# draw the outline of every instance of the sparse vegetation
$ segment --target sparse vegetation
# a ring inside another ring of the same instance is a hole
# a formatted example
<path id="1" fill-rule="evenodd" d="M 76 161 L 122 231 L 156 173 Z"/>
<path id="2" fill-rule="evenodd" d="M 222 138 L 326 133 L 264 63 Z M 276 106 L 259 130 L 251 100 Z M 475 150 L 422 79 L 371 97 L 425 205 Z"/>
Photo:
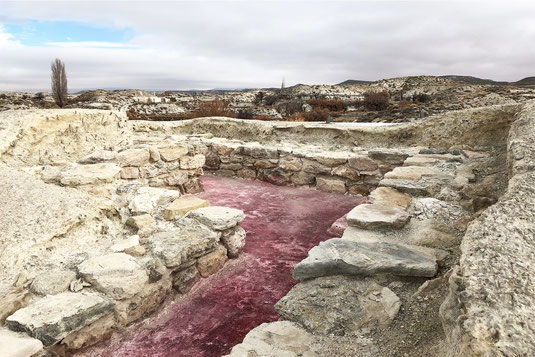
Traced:
<path id="1" fill-rule="evenodd" d="M 347 109 L 348 103 L 340 99 L 331 99 L 322 98 L 318 99 L 313 99 L 308 102 L 312 106 L 320 108 L 329 110 L 330 111 L 343 111 Z"/>
<path id="2" fill-rule="evenodd" d="M 364 99 L 363 103 L 366 108 L 373 110 L 383 110 L 387 108 L 389 103 L 390 97 L 387 91 L 368 91 L 364 93 Z"/>
<path id="3" fill-rule="evenodd" d="M 201 102 L 198 109 L 195 114 L 196 117 L 225 116 L 228 117 L 234 117 L 236 116 L 233 112 L 228 109 L 228 103 L 220 100 L 211 101 Z"/>
<path id="4" fill-rule="evenodd" d="M 315 108 L 315 109 L 309 112 L 303 112 L 292 115 L 290 118 L 291 121 L 295 121 L 316 122 L 323 121 L 323 122 L 327 121 L 327 119 L 330 113 L 329 110 L 320 108 Z"/>

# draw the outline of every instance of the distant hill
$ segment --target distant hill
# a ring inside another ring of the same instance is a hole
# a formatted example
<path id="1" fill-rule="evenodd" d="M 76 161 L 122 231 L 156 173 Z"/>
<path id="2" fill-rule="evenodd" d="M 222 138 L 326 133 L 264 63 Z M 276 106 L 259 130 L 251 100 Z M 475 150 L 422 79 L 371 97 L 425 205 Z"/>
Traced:
<path id="1" fill-rule="evenodd" d="M 347 80 L 337 84 L 338 85 L 359 85 L 372 83 L 372 81 L 358 80 L 354 80 L 350 79 L 348 80 Z"/>
<path id="2" fill-rule="evenodd" d="M 508 82 L 504 82 L 496 81 L 489 79 L 484 79 L 476 77 L 471 76 L 451 75 L 450 75 L 439 76 L 442 78 L 448 79 L 454 82 L 462 84 L 479 85 L 502 85 L 509 84 Z"/>
<path id="3" fill-rule="evenodd" d="M 525 78 L 520 80 L 516 82 L 513 83 L 516 85 L 535 85 L 535 77 L 527 77 Z"/>

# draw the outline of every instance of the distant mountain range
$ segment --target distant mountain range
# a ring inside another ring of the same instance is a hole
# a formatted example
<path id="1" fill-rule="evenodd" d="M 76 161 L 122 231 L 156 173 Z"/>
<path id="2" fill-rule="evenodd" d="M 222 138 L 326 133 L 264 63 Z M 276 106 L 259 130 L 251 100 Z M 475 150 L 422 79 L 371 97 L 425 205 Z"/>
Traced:
<path id="1" fill-rule="evenodd" d="M 448 79 L 454 82 L 462 84 L 477 85 L 509 85 L 530 86 L 535 85 L 535 77 L 527 77 L 516 82 L 496 81 L 489 79 L 485 79 L 472 76 L 452 75 L 445 75 L 437 77 Z M 350 79 L 337 84 L 338 85 L 361 85 L 366 84 L 373 83 L 373 81 L 355 80 Z"/>

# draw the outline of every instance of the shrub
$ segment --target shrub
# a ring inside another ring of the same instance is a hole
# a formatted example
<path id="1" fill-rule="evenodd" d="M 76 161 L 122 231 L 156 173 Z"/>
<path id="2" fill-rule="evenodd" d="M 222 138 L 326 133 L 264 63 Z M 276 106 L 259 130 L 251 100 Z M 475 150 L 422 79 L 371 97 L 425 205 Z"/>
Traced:
<path id="1" fill-rule="evenodd" d="M 304 112 L 295 114 L 289 118 L 291 119 L 289 120 L 296 121 L 301 121 L 312 122 L 321 121 L 326 122 L 330 113 L 329 110 L 320 108 L 315 108 L 315 109 L 309 112 Z"/>
<path id="2" fill-rule="evenodd" d="M 127 116 L 129 120 L 136 120 L 138 119 L 138 115 L 135 109 L 136 108 L 131 107 L 127 112 Z"/>
<path id="3" fill-rule="evenodd" d="M 36 93 L 34 98 L 36 99 L 34 100 L 42 101 L 45 97 L 43 93 L 42 92 L 38 92 L 39 93 Z"/>
<path id="4" fill-rule="evenodd" d="M 255 105 L 261 105 L 264 98 L 264 92 L 259 91 L 255 96 L 255 97 L 254 101 L 253 101 Z"/>
<path id="5" fill-rule="evenodd" d="M 241 109 L 243 110 L 239 110 L 236 116 L 239 119 L 252 119 L 254 116 L 253 112 L 249 109 Z"/>
<path id="6" fill-rule="evenodd" d="M 413 102 L 426 103 L 431 101 L 431 96 L 425 93 L 416 93 L 418 94 L 414 94 L 412 97 Z"/>
<path id="7" fill-rule="evenodd" d="M 347 109 L 348 103 L 347 103 L 342 100 L 338 99 L 330 99 L 323 98 L 319 99 L 312 99 L 308 102 L 310 105 L 331 111 L 343 111 Z"/>
<path id="8" fill-rule="evenodd" d="M 196 111 L 195 116 L 199 117 L 220 116 L 235 117 L 235 114 L 231 112 L 228 108 L 228 103 L 218 100 L 203 102 L 199 105 L 199 109 Z"/>
<path id="9" fill-rule="evenodd" d="M 387 91 L 368 91 L 364 93 L 364 100 L 363 104 L 369 109 L 374 110 L 385 110 L 388 106 L 390 97 Z"/>
<path id="10" fill-rule="evenodd" d="M 282 113 L 283 115 L 290 116 L 292 115 L 303 111 L 303 102 L 296 100 L 292 101 L 288 101 L 282 102 L 280 103 L 276 106 L 278 111 Z"/>
<path id="11" fill-rule="evenodd" d="M 268 95 L 263 97 L 265 105 L 270 106 L 271 106 L 281 99 L 282 97 L 278 94 L 271 94 L 273 95 Z"/>

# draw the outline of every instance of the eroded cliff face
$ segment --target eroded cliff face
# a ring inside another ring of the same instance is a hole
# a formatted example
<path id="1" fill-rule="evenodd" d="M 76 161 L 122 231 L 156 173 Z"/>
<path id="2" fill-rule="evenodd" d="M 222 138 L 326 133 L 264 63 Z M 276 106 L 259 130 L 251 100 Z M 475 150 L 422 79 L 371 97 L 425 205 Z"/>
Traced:
<path id="1" fill-rule="evenodd" d="M 461 256 L 460 263 L 450 278 L 450 292 L 441 309 L 444 327 L 451 348 L 444 351 L 450 356 L 506 355 L 510 356 L 531 355 L 535 349 L 534 337 L 535 331 L 535 286 L 532 273 L 535 254 L 535 191 L 534 187 L 535 179 L 535 103 L 529 102 L 518 112 L 509 132 L 508 141 L 507 162 L 509 178 L 507 190 L 499 199 L 497 203 L 488 208 L 470 224 L 461 244 Z"/>

